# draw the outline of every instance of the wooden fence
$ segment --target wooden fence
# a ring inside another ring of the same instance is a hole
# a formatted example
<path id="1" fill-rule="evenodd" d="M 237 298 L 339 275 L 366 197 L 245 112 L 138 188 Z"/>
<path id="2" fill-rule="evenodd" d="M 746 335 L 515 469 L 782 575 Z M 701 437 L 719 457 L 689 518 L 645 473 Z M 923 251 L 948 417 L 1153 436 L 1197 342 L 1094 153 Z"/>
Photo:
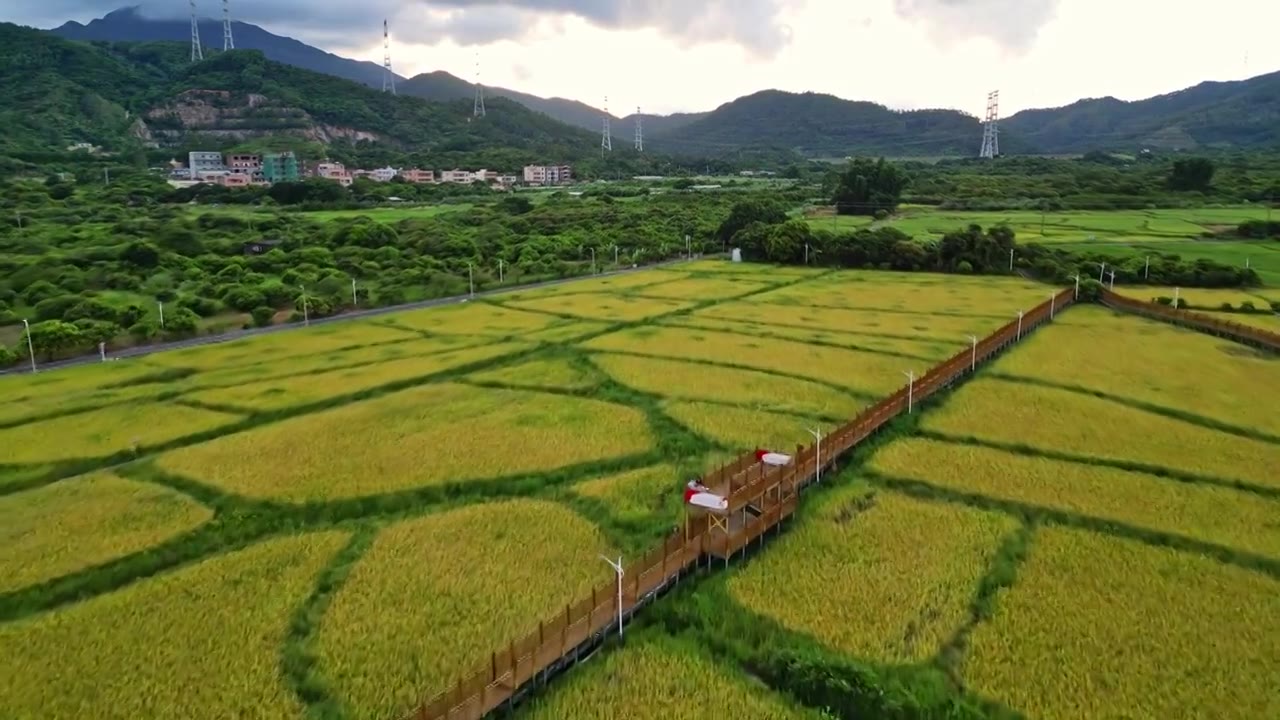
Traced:
<path id="1" fill-rule="evenodd" d="M 672 586 L 707 557 L 728 559 L 777 526 L 797 509 L 800 490 L 818 477 L 819 469 L 860 443 L 891 420 L 966 375 L 1074 302 L 1073 290 L 1066 290 L 925 373 L 908 387 L 903 387 L 811 446 L 798 448 L 791 463 L 780 467 L 764 466 L 750 452 L 706 475 L 701 482 L 726 493 L 730 505 L 724 517 L 706 515 L 690 517 L 655 550 L 624 568 L 621 592 L 613 579 L 539 624 L 525 636 L 495 650 L 480 666 L 406 716 L 406 720 L 477 720 L 518 697 L 524 688 L 573 664 L 629 616 Z"/>
<path id="2" fill-rule="evenodd" d="M 1206 314 L 1177 309 L 1160 304 L 1141 301 L 1119 295 L 1109 290 L 1103 289 L 1102 302 L 1106 305 L 1115 309 L 1137 314 L 1224 337 L 1253 346 L 1280 352 L 1280 333 L 1273 332 L 1260 328 L 1222 319 Z"/>

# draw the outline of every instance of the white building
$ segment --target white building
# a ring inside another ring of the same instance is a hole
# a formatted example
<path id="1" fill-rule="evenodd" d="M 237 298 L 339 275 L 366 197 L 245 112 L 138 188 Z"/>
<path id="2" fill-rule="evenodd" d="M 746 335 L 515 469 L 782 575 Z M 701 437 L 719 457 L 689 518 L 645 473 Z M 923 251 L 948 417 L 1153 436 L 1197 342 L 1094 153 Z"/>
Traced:
<path id="1" fill-rule="evenodd" d="M 455 169 L 453 170 L 446 170 L 442 172 L 440 181 L 443 183 L 449 183 L 468 184 L 476 180 L 476 174 L 469 171 Z"/>
<path id="2" fill-rule="evenodd" d="M 399 174 L 399 170 L 388 166 L 384 168 L 374 170 L 369 173 L 369 177 L 373 180 L 379 182 L 390 182 L 395 176 Z"/>
<path id="3" fill-rule="evenodd" d="M 544 186 L 569 184 L 572 180 L 572 171 L 569 165 L 550 165 L 546 166 L 532 165 L 524 167 L 523 178 L 525 183 L 531 185 Z"/>
<path id="4" fill-rule="evenodd" d="M 196 151 L 197 152 L 190 152 L 188 158 L 188 167 L 193 177 L 206 172 L 220 172 L 226 170 L 222 154 L 218 152 L 214 152 Z"/>

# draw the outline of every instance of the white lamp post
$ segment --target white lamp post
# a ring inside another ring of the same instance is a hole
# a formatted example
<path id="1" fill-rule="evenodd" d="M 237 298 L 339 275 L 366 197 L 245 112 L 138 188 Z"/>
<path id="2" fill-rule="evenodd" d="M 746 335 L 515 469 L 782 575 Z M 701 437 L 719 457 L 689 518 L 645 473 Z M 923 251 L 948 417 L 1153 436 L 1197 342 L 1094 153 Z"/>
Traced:
<path id="1" fill-rule="evenodd" d="M 27 319 L 23 319 L 23 323 L 27 340 L 31 366 L 31 370 L 33 374 L 37 372 L 37 367 L 34 352 L 29 322 Z"/>
<path id="2" fill-rule="evenodd" d="M 1015 249 L 1011 247 L 1010 252 L 1010 261 L 1009 268 L 1011 272 L 1014 268 L 1014 257 Z"/>
<path id="3" fill-rule="evenodd" d="M 815 438 L 816 444 L 816 457 L 817 461 L 816 470 L 815 482 L 820 484 L 821 478 L 822 463 L 821 452 L 821 432 L 816 429 L 808 429 L 809 433 Z"/>
<path id="4" fill-rule="evenodd" d="M 971 363 L 971 372 L 976 371 L 976 351 L 979 339 L 974 335 L 969 335 L 968 337 L 971 341 L 972 348 Z"/>
<path id="5" fill-rule="evenodd" d="M 1150 256 L 1146 256 L 1144 272 L 1144 280 L 1149 280 Z"/>
<path id="6" fill-rule="evenodd" d="M 623 614 L 622 591 L 622 583 L 624 572 L 621 555 L 616 562 L 602 555 L 600 557 L 614 569 L 616 574 L 617 588 L 618 630 L 618 635 L 621 639 L 623 635 Z"/>
<path id="7" fill-rule="evenodd" d="M 1023 319 L 1024 315 L 1024 311 L 1020 310 L 1018 314 L 1017 339 L 1020 340 L 1022 329 Z"/>
<path id="8" fill-rule="evenodd" d="M 159 314 L 159 318 L 160 324 L 162 331 L 165 327 L 165 321 L 163 305 L 163 301 L 158 301 Z"/>
<path id="9" fill-rule="evenodd" d="M 1077 273 L 1074 277 L 1075 283 L 1075 290 L 1074 299 L 1078 300 L 1080 289 L 1081 276 Z"/>
<path id="10" fill-rule="evenodd" d="M 500 280 L 500 284 L 504 284 L 504 263 L 502 259 L 498 260 Z"/>
<path id="11" fill-rule="evenodd" d="M 1115 278 L 1116 274 L 1114 270 L 1109 272 L 1110 282 L 1110 288 L 1108 289 L 1114 290 Z"/>
<path id="12" fill-rule="evenodd" d="M 903 371 L 903 374 L 909 379 L 908 392 L 908 413 L 911 414 L 913 406 L 913 389 L 915 377 L 914 371 Z"/>
<path id="13" fill-rule="evenodd" d="M 596 258 L 596 253 L 594 247 L 590 248 L 591 258 L 591 266 L 593 275 L 597 273 Z"/>
<path id="14" fill-rule="evenodd" d="M 1051 292 L 1050 297 L 1050 316 L 1052 320 L 1055 316 L 1056 304 L 1056 294 Z"/>
<path id="15" fill-rule="evenodd" d="M 356 280 L 352 277 L 351 286 L 352 290 L 353 306 L 358 306 L 357 285 Z"/>

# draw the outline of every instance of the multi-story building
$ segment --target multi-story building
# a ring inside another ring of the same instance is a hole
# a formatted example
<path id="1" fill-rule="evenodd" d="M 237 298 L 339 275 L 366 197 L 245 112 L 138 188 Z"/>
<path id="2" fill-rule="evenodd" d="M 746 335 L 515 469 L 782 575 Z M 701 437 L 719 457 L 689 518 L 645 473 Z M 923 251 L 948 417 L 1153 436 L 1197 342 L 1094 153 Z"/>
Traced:
<path id="1" fill-rule="evenodd" d="M 232 173 L 241 173 L 251 175 L 262 170 L 262 157 L 256 154 L 230 154 L 226 156 L 226 166 Z"/>
<path id="2" fill-rule="evenodd" d="M 400 172 L 399 170 L 388 166 L 388 167 L 373 170 L 369 173 L 369 177 L 373 180 L 379 182 L 389 182 Z"/>
<path id="3" fill-rule="evenodd" d="M 353 181 L 353 175 L 346 169 L 342 163 L 330 162 L 325 162 L 317 165 L 315 174 L 317 177 L 337 182 L 346 188 L 351 185 Z"/>
<path id="4" fill-rule="evenodd" d="M 449 183 L 468 184 L 476 180 L 476 174 L 469 171 L 455 169 L 442 171 L 441 178 L 441 183 Z"/>
<path id="5" fill-rule="evenodd" d="M 431 170 L 424 170 L 413 168 L 415 169 L 405 169 L 400 171 L 400 175 L 409 183 L 422 184 L 430 184 L 435 182 L 435 173 Z"/>
<path id="6" fill-rule="evenodd" d="M 569 184 L 572 180 L 572 171 L 569 165 L 550 165 L 544 166 L 532 165 L 524 168 L 523 177 L 525 184 L 544 186 Z"/>
<path id="7" fill-rule="evenodd" d="M 210 172 L 219 172 L 226 169 L 222 154 L 218 152 L 195 151 L 188 154 L 188 167 L 193 178 L 197 177 L 203 173 Z"/>
<path id="8" fill-rule="evenodd" d="M 496 178 L 496 184 L 505 189 L 511 188 L 519 182 L 520 178 L 514 175 L 501 175 Z"/>
<path id="9" fill-rule="evenodd" d="M 263 176 L 267 182 L 273 183 L 299 180 L 299 167 L 297 159 L 293 152 L 265 154 L 262 158 L 262 168 Z"/>

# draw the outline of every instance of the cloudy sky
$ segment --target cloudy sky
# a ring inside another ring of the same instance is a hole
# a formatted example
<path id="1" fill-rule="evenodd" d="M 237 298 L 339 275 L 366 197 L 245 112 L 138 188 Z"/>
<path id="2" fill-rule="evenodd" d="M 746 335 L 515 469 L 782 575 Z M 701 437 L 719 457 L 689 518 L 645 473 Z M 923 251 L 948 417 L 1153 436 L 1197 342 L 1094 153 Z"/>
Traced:
<path id="1" fill-rule="evenodd" d="M 403 76 L 442 68 L 467 79 L 475 77 L 478 56 L 483 82 L 548 96 L 563 96 L 602 106 L 607 94 L 612 112 L 622 116 L 642 105 L 647 114 L 706 109 L 759 89 L 811 90 L 903 108 L 948 107 L 982 115 L 988 90 L 1000 89 L 1002 114 L 1108 95 L 1131 100 L 1175 90 L 1206 80 L 1231 80 L 1280 70 L 1280 45 L 1273 38 L 1280 21 L 1278 0 L 951 0 L 232 0 L 233 16 L 345 56 L 382 62 L 381 23 L 384 16 L 392 23 L 394 67 Z M 4 5 L 0 18 L 48 28 L 68 19 L 86 21 L 128 2 L 124 0 L 44 0 Z M 145 0 L 149 11 L 186 13 L 186 3 L 178 0 Z M 204 14 L 218 14 L 217 0 L 197 0 Z"/>

